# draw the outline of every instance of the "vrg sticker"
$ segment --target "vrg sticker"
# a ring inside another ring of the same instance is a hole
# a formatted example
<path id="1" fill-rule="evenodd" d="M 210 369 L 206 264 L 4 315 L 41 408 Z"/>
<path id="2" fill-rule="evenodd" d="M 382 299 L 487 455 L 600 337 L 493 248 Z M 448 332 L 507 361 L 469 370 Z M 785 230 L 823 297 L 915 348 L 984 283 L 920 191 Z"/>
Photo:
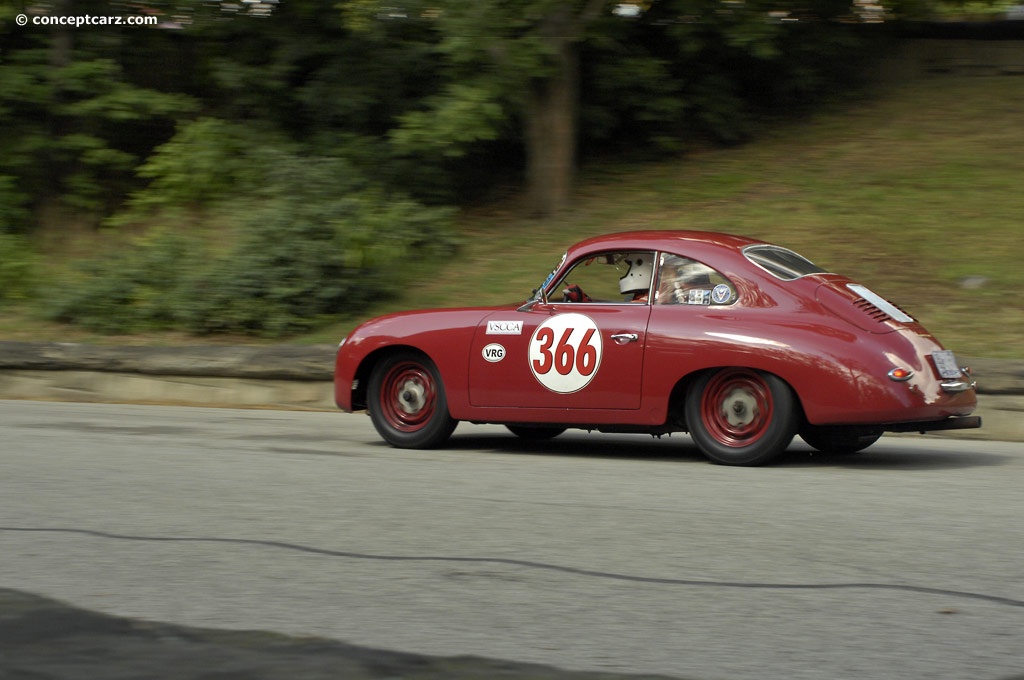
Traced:
<path id="1" fill-rule="evenodd" d="M 544 387 L 554 392 L 566 394 L 576 392 L 586 387 L 598 371 L 603 353 L 602 337 L 596 323 L 584 314 L 569 313 L 552 317 L 538 327 L 530 340 L 528 358 L 533 374 Z"/>
<path id="2" fill-rule="evenodd" d="M 492 343 L 483 347 L 481 354 L 484 359 L 489 362 L 494 363 L 502 361 L 505 357 L 506 350 L 504 346 L 496 343 Z"/>

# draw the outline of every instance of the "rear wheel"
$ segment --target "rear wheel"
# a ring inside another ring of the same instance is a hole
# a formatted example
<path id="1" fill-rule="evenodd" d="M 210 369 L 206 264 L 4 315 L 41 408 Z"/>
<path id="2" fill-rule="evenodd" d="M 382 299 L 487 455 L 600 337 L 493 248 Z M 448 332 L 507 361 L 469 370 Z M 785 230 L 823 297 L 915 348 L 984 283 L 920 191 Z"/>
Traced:
<path id="1" fill-rule="evenodd" d="M 800 429 L 800 437 L 809 445 L 821 452 L 835 454 L 853 454 L 865 449 L 875 443 L 882 435 L 881 430 L 868 430 L 839 426 L 819 426 L 807 425 Z"/>
<path id="2" fill-rule="evenodd" d="M 368 389 L 368 409 L 375 428 L 385 441 L 398 448 L 432 448 L 445 442 L 451 434 L 457 423 L 449 414 L 443 385 L 437 368 L 427 357 L 412 352 L 402 352 L 383 359 L 373 370 Z"/>
<path id="3" fill-rule="evenodd" d="M 517 436 L 525 440 L 536 441 L 542 441 L 551 439 L 565 432 L 566 428 L 562 427 L 537 426 L 533 425 L 516 425 L 508 424 L 504 427 Z"/>
<path id="4" fill-rule="evenodd" d="M 751 466 L 767 463 L 785 450 L 796 433 L 798 408 L 794 394 L 786 383 L 776 376 L 752 369 L 742 368 L 727 368 L 703 374 L 688 390 L 685 406 L 687 426 L 696 445 L 712 462 L 728 465 Z"/>

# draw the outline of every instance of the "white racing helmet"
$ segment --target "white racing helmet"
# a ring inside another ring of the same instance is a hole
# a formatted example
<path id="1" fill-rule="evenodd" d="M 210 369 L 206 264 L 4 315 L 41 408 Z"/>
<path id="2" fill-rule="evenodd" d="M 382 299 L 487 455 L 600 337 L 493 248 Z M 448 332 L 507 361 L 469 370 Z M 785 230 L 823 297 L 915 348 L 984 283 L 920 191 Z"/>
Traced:
<path id="1" fill-rule="evenodd" d="M 649 290 L 653 277 L 653 253 L 625 253 L 620 261 L 628 266 L 627 272 L 619 279 L 619 289 L 623 294 Z"/>

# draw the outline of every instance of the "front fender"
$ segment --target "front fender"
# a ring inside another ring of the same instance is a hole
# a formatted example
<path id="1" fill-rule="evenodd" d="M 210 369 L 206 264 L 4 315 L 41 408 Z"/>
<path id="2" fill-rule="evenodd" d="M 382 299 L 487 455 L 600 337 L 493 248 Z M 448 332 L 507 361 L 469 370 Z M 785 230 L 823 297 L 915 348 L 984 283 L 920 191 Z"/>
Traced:
<path id="1" fill-rule="evenodd" d="M 455 309 L 399 313 L 373 319 L 359 326 L 341 343 L 335 359 L 334 380 L 334 398 L 339 408 L 350 413 L 366 408 L 366 386 L 376 362 L 390 352 L 405 349 L 415 350 L 427 356 L 438 368 L 450 406 L 454 411 L 467 402 L 467 355 L 476 327 L 489 311 L 481 309 Z"/>

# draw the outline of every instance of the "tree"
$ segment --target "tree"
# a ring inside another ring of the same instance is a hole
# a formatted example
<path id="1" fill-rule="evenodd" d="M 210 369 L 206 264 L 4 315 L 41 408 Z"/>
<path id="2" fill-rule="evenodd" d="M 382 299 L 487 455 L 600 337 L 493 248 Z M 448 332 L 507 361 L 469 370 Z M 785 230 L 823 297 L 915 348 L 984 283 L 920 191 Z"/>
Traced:
<path id="1" fill-rule="evenodd" d="M 680 125 L 680 118 L 697 113 L 723 139 L 742 139 L 743 131 L 727 129 L 738 120 L 735 111 L 743 106 L 743 68 L 762 76 L 778 65 L 786 37 L 804 29 L 809 22 L 819 27 L 838 25 L 833 19 L 855 20 L 851 0 L 637 0 L 626 13 L 614 0 L 411 0 L 395 11 L 392 0 L 350 0 L 345 4 L 351 23 L 418 21 L 427 25 L 438 36 L 435 51 L 447 66 L 447 85 L 424 101 L 424 107 L 400 117 L 401 126 L 390 135 L 398 150 L 458 156 L 480 142 L 501 138 L 514 125 L 525 148 L 525 182 L 529 210 L 538 217 L 552 214 L 569 204 L 575 174 L 580 130 L 581 52 L 611 61 L 626 58 L 641 82 L 629 82 L 629 74 L 620 71 L 615 86 L 645 110 L 637 119 Z M 602 78 L 613 72 L 605 67 Z"/>
<path id="2" fill-rule="evenodd" d="M 420 17 L 439 35 L 436 49 L 449 67 L 450 82 L 437 94 L 427 99 L 425 109 L 406 114 L 391 137 L 399 149 L 410 151 L 434 150 L 451 157 L 463 154 L 471 143 L 499 138 L 511 121 L 520 121 L 526 148 L 526 178 L 528 206 L 535 215 L 548 215 L 564 207 L 569 202 L 576 165 L 579 92 L 580 47 L 593 24 L 606 16 L 614 3 L 609 0 L 485 0 L 470 3 L 448 0 L 419 4 L 407 3 L 400 17 L 389 17 L 375 0 L 357 0 L 349 5 L 350 16 L 374 16 L 381 19 Z"/>
<path id="3" fill-rule="evenodd" d="M 4 47 L 0 64 L 0 124 L 6 133 L 0 137 L 0 230 L 29 231 L 29 210 L 60 205 L 92 220 L 111 210 L 131 187 L 134 165 L 172 132 L 175 119 L 195 109 L 197 103 L 190 97 L 137 86 L 126 76 L 122 60 L 124 43 L 133 38 L 105 25 L 79 31 L 59 24 L 46 31 L 19 27 L 13 22 L 0 24 Z M 76 14 L 110 15 L 107 3 L 62 1 L 38 7 L 34 16 L 48 18 Z M 156 38 L 152 29 L 136 29 L 139 40 Z M 0 5 L 0 19 L 14 14 L 12 7 Z"/>

